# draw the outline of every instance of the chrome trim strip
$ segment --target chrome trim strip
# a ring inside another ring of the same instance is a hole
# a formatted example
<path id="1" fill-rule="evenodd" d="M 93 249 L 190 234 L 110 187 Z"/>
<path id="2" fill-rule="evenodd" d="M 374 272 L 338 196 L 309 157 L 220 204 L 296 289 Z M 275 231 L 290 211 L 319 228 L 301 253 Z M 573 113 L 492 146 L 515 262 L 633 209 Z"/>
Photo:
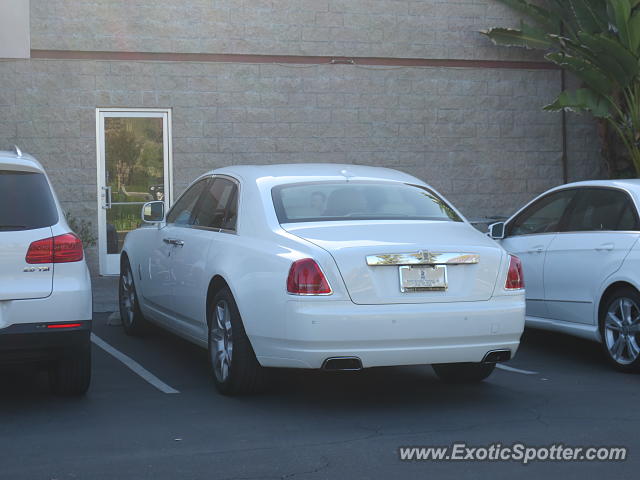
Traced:
<path id="1" fill-rule="evenodd" d="M 424 251 L 425 250 L 414 253 L 386 254 L 370 255 L 366 257 L 367 265 L 372 266 L 407 265 L 446 265 L 477 264 L 480 260 L 480 255 L 472 253 L 450 252 L 443 252 L 439 253 Z"/>

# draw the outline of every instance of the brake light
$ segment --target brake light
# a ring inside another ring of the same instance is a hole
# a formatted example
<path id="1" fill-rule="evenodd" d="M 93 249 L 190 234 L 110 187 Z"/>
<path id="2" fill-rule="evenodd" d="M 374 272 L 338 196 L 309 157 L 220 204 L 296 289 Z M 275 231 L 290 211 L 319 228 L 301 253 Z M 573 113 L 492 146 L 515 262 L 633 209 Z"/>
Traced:
<path id="1" fill-rule="evenodd" d="M 30 264 L 57 263 L 65 263 L 81 261 L 83 257 L 82 241 L 73 233 L 69 233 L 36 241 L 30 245 L 25 258 L 26 262 Z"/>
<path id="2" fill-rule="evenodd" d="M 505 289 L 510 290 L 519 290 L 525 288 L 523 272 L 522 263 L 520 259 L 516 256 L 510 254 L 510 261 L 505 288 Z"/>
<path id="3" fill-rule="evenodd" d="M 287 281 L 287 289 L 288 293 L 298 295 L 327 295 L 333 293 L 325 276 L 319 266 L 313 259 L 308 258 L 294 262 L 290 269 Z"/>

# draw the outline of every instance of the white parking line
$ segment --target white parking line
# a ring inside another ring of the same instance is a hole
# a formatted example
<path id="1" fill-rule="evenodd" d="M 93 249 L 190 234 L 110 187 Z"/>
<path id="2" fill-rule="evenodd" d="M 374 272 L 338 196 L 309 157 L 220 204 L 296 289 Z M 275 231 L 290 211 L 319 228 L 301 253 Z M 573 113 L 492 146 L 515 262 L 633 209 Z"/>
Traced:
<path id="1" fill-rule="evenodd" d="M 519 369 L 502 364 L 497 364 L 496 367 L 497 368 L 505 371 L 527 375 L 536 375 L 539 373 L 538 372 L 526 370 Z"/>
<path id="2" fill-rule="evenodd" d="M 167 394 L 175 394 L 180 393 L 179 391 L 174 389 L 162 381 L 135 361 L 123 353 L 113 347 L 93 333 L 91 333 L 91 341 L 96 345 L 120 361 L 131 370 L 159 390 Z"/>

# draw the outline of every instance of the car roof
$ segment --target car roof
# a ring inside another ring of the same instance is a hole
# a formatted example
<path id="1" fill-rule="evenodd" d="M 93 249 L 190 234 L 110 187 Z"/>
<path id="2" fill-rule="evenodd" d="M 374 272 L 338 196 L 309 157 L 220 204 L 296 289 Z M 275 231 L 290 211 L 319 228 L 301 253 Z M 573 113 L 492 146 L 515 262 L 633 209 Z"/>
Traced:
<path id="1" fill-rule="evenodd" d="M 576 187 L 587 187 L 591 186 L 596 187 L 615 187 L 627 189 L 631 190 L 640 188 L 640 179 L 616 179 L 612 180 L 594 180 L 575 182 L 566 184 L 555 188 L 556 189 L 562 189 Z"/>
<path id="2" fill-rule="evenodd" d="M 405 182 L 423 182 L 412 176 L 403 172 L 387 168 L 345 164 L 334 164 L 306 163 L 302 164 L 249 165 L 235 165 L 214 170 L 208 174 L 224 174 L 240 178 L 246 182 L 251 182 L 275 184 L 310 181 L 320 178 L 328 180 L 333 179 L 343 179 L 347 178 L 355 180 L 372 179 Z"/>
<path id="3" fill-rule="evenodd" d="M 44 169 L 40 163 L 32 156 L 18 151 L 0 151 L 0 169 L 7 170 L 30 171 L 44 173 Z"/>

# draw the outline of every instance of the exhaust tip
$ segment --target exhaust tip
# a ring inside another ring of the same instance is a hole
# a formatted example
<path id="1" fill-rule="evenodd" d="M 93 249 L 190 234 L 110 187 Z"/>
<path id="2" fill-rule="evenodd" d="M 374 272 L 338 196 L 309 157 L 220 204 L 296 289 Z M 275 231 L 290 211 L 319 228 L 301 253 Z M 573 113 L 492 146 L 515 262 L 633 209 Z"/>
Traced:
<path id="1" fill-rule="evenodd" d="M 356 357 L 332 357 L 327 359 L 323 362 L 322 369 L 329 371 L 357 371 L 362 370 L 362 363 L 360 359 Z"/>
<path id="2" fill-rule="evenodd" d="M 511 359 L 511 351 L 507 349 L 503 349 L 501 350 L 497 350 L 491 351 L 487 353 L 481 363 L 490 364 L 494 364 L 498 363 L 505 362 Z"/>

